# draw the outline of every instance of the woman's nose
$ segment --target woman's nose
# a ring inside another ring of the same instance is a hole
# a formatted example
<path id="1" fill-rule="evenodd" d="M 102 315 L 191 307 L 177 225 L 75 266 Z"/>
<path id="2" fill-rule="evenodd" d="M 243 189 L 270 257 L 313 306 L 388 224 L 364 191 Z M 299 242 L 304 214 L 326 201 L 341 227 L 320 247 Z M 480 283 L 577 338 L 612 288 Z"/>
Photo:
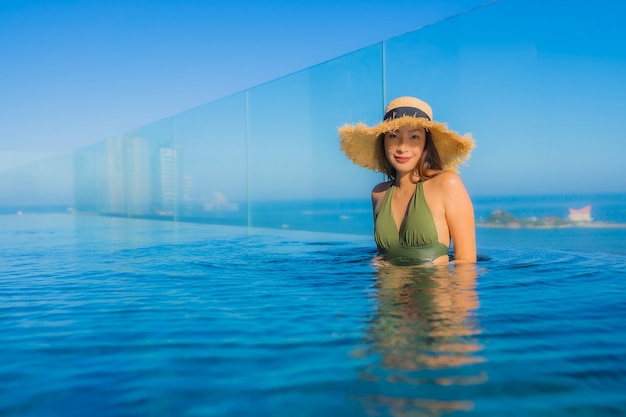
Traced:
<path id="1" fill-rule="evenodd" d="M 406 148 L 407 143 L 404 141 L 400 141 L 397 146 L 396 151 L 401 152 L 403 152 Z"/>

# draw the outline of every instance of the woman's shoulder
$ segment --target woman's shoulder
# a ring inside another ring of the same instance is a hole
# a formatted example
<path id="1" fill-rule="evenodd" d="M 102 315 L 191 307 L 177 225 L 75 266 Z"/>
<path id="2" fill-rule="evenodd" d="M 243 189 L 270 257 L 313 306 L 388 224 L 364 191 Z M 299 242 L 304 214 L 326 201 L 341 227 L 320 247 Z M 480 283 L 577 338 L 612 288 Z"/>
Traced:
<path id="1" fill-rule="evenodd" d="M 379 204 L 382 200 L 385 194 L 390 187 L 393 181 L 386 181 L 388 182 L 383 182 L 376 185 L 372 190 L 371 196 L 374 212 L 377 213 Z"/>
<path id="2" fill-rule="evenodd" d="M 445 188 L 456 188 L 463 185 L 461 178 L 457 173 L 450 171 L 442 171 L 430 179 L 435 184 L 440 187 Z"/>
<path id="3" fill-rule="evenodd" d="M 393 182 L 394 181 L 389 181 L 385 182 L 382 182 L 376 185 L 372 190 L 372 194 L 377 194 L 382 193 L 388 190 Z"/>
<path id="4" fill-rule="evenodd" d="M 428 180 L 424 186 L 427 191 L 432 198 L 448 200 L 457 196 L 465 195 L 467 191 L 461 178 L 457 173 L 448 171 L 442 171 Z"/>

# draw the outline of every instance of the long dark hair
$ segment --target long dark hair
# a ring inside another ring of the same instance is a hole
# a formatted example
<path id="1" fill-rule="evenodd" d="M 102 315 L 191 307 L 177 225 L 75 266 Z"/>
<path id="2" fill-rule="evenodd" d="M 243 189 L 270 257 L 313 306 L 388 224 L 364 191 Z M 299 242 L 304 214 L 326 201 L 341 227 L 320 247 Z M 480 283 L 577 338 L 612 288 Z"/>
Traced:
<path id="1" fill-rule="evenodd" d="M 415 167 L 414 172 L 420 179 L 425 180 L 429 179 L 437 175 L 442 169 L 441 159 L 432 139 L 432 135 L 431 131 L 426 129 L 425 144 L 423 152 Z M 396 171 L 389 162 L 385 154 L 384 138 L 385 134 L 384 132 L 377 137 L 377 157 L 380 165 L 383 169 L 383 173 L 391 180 L 396 180 Z"/>

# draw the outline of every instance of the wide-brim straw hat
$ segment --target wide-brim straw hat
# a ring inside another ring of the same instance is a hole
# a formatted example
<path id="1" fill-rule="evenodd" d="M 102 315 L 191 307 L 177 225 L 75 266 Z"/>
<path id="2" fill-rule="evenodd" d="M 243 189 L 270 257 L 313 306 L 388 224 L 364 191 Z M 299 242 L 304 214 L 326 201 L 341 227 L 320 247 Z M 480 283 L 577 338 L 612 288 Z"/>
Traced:
<path id="1" fill-rule="evenodd" d="M 470 133 L 463 135 L 448 129 L 445 123 L 434 121 L 431 107 L 425 101 L 412 97 L 399 97 L 390 102 L 386 109 L 382 122 L 377 125 L 370 127 L 361 122 L 354 125 L 346 124 L 338 129 L 341 140 L 341 148 L 348 158 L 358 165 L 375 171 L 384 172 L 378 154 L 377 139 L 381 134 L 395 130 L 405 125 L 419 126 L 430 130 L 434 144 L 439 154 L 443 170 L 457 172 L 458 165 L 468 160 L 472 150 L 476 145 Z"/>

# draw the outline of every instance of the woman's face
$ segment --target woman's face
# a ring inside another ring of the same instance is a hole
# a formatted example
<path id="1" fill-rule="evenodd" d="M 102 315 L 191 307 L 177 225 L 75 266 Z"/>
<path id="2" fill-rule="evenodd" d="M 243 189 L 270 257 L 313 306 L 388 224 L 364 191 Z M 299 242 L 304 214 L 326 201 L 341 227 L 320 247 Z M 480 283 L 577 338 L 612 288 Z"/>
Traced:
<path id="1" fill-rule="evenodd" d="M 425 128 L 405 125 L 392 132 L 387 132 L 384 137 L 384 145 L 386 157 L 391 165 L 398 174 L 403 173 L 412 172 L 416 166 L 424 150 L 426 138 L 426 133 Z"/>

